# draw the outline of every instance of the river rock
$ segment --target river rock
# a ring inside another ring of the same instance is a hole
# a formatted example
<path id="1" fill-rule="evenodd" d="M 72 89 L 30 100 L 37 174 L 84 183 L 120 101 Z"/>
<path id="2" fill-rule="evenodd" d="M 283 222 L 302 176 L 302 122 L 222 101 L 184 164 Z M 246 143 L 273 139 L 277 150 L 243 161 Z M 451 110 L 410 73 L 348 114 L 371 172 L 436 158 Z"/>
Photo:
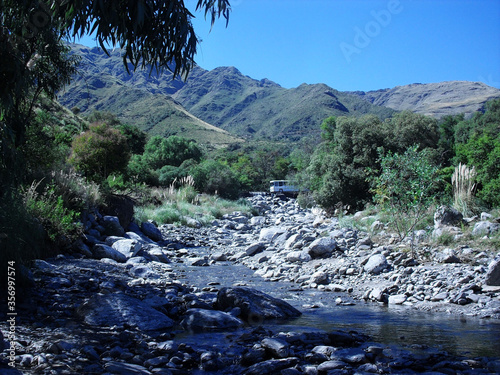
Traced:
<path id="1" fill-rule="evenodd" d="M 107 236 L 118 236 L 122 237 L 125 233 L 125 231 L 121 225 L 117 216 L 104 216 L 102 219 L 102 225 L 104 229 L 104 233 L 103 234 Z"/>
<path id="2" fill-rule="evenodd" d="M 174 324 L 173 320 L 140 300 L 126 295 L 122 293 L 114 293 L 105 295 L 97 294 L 90 298 L 77 308 L 77 315 L 89 325 L 109 327 L 126 325 L 138 328 L 142 331 L 153 331 L 171 328 Z"/>
<path id="3" fill-rule="evenodd" d="M 265 248 L 265 244 L 261 242 L 256 242 L 258 243 L 253 243 L 246 247 L 245 251 L 246 255 L 251 256 L 252 256 L 264 250 Z"/>
<path id="4" fill-rule="evenodd" d="M 260 231 L 259 240 L 261 242 L 266 242 L 270 243 L 285 231 L 283 228 L 279 227 L 273 227 L 269 228 L 264 228 Z"/>
<path id="5" fill-rule="evenodd" d="M 330 237 L 323 237 L 315 240 L 308 246 L 308 252 L 313 258 L 318 257 L 326 257 L 331 255 L 335 249 L 337 245 L 336 241 Z"/>
<path id="6" fill-rule="evenodd" d="M 197 308 L 190 308 L 185 313 L 181 325 L 187 330 L 196 332 L 207 331 L 234 329 L 243 325 L 242 321 L 228 313 L 216 310 L 209 310 Z"/>
<path id="7" fill-rule="evenodd" d="M 127 375 L 148 375 L 152 373 L 146 369 L 146 368 L 140 365 L 136 364 L 113 361 L 105 363 L 104 367 L 108 373 L 112 374 Z"/>
<path id="8" fill-rule="evenodd" d="M 388 265 L 386 257 L 382 254 L 377 254 L 370 256 L 370 257 L 367 262 L 364 266 L 364 271 L 371 274 L 378 274 L 388 267 Z"/>
<path id="9" fill-rule="evenodd" d="M 488 269 L 485 279 L 485 281 L 486 285 L 493 286 L 500 286 L 500 258 L 496 258 L 498 259 L 492 261 L 489 266 Z"/>
<path id="10" fill-rule="evenodd" d="M 157 242 L 162 240 L 162 235 L 160 230 L 151 222 L 142 222 L 140 227 L 142 232 L 148 237 L 152 240 Z"/>
<path id="11" fill-rule="evenodd" d="M 253 365 L 249 367 L 249 368 L 242 372 L 242 375 L 268 375 L 281 374 L 281 371 L 294 366 L 299 363 L 299 359 L 295 357 L 289 357 L 291 358 L 277 359 L 273 359 L 261 362 Z"/>
<path id="12" fill-rule="evenodd" d="M 290 352 L 290 345 L 285 341 L 281 339 L 273 338 L 266 338 L 262 340 L 261 345 L 270 353 L 272 357 L 277 358 L 285 358 L 289 356 Z"/>
<path id="13" fill-rule="evenodd" d="M 472 231 L 472 235 L 477 236 L 487 236 L 497 233 L 500 228 L 500 224 L 487 221 L 480 221 L 474 225 L 474 227 Z"/>
<path id="14" fill-rule="evenodd" d="M 458 211 L 452 207 L 442 205 L 438 208 L 434 214 L 434 222 L 435 228 L 446 226 L 453 226 L 460 225 L 463 219 L 463 215 Z"/>
<path id="15" fill-rule="evenodd" d="M 111 247 L 124 255 L 128 258 L 130 258 L 136 256 L 138 252 L 142 249 L 142 243 L 135 240 L 127 239 L 120 239 L 112 243 Z"/>
<path id="16" fill-rule="evenodd" d="M 299 262 L 301 263 L 309 261 L 313 259 L 307 250 L 302 250 L 300 251 L 295 251 L 289 252 L 286 256 L 287 261 L 292 262 Z"/>
<path id="17" fill-rule="evenodd" d="M 127 261 L 127 256 L 126 256 L 112 247 L 102 244 L 97 244 L 93 246 L 92 251 L 93 255 L 96 259 L 100 259 L 107 258 L 112 259 L 120 263 L 123 263 Z"/>
<path id="18" fill-rule="evenodd" d="M 283 319 L 300 316 L 302 313 L 286 302 L 268 295 L 260 291 L 246 287 L 223 287 L 217 294 L 216 308 L 225 311 L 231 310 L 236 307 L 241 308 L 241 317 L 252 323 L 261 321 L 265 319 Z"/>

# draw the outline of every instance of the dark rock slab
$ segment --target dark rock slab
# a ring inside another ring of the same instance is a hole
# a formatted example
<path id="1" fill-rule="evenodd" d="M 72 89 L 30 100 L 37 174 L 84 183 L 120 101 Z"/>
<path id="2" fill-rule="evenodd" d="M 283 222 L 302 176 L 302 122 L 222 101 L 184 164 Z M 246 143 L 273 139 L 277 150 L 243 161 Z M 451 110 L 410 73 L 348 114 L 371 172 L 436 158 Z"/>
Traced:
<path id="1" fill-rule="evenodd" d="M 152 331 L 170 328 L 174 325 L 173 320 L 140 300 L 121 293 L 102 295 L 98 294 L 90 298 L 81 305 L 77 310 L 77 314 L 88 324 L 96 326 L 103 326 L 107 327 L 128 325 L 137 328 L 142 331 Z"/>
<path id="2" fill-rule="evenodd" d="M 228 287 L 220 289 L 217 296 L 216 308 L 226 311 L 238 307 L 241 309 L 241 317 L 251 323 L 256 323 L 265 319 L 283 319 L 301 316 L 301 312 L 296 309 L 285 301 L 275 298 L 260 291 L 246 287 Z"/>
<path id="3" fill-rule="evenodd" d="M 196 332 L 224 330 L 237 328 L 243 325 L 242 321 L 228 313 L 216 310 L 210 310 L 197 308 L 187 309 L 181 324 L 186 330 L 188 330 Z"/>

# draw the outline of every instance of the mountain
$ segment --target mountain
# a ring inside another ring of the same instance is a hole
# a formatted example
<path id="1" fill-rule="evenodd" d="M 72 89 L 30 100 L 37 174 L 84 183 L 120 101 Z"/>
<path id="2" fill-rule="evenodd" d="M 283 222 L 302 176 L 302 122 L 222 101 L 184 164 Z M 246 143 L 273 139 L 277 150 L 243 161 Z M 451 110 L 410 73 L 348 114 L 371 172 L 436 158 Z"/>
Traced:
<path id="1" fill-rule="evenodd" d="M 95 111 L 106 111 L 114 113 L 121 120 L 126 123 L 135 125 L 152 135 L 159 135 L 167 137 L 171 135 L 181 135 L 186 138 L 195 140 L 199 143 L 217 147 L 233 143 L 243 142 L 243 140 L 194 116 L 167 94 L 177 91 L 179 86 L 184 85 L 182 81 L 172 80 L 167 72 L 163 77 L 156 73 L 151 75 L 146 71 L 139 71 L 129 75 L 124 68 L 122 60 L 118 51 L 112 52 L 110 58 L 98 48 L 90 48 L 79 45 L 72 45 L 73 52 L 81 55 L 81 63 L 79 72 L 68 86 L 58 94 L 59 102 L 69 108 L 78 107 L 82 114 L 89 114 Z"/>
<path id="2" fill-rule="evenodd" d="M 242 74 L 235 67 L 221 67 L 190 77 L 182 88 L 171 96 L 176 99 L 193 114 L 202 119 L 239 136 L 280 140 L 297 141 L 305 135 L 319 134 L 321 121 L 330 116 L 375 114 L 383 118 L 391 116 L 395 111 L 360 100 L 357 96 L 340 92 L 324 84 L 303 84 L 296 88 L 286 89 L 269 80 L 256 80 Z"/>
<path id="3" fill-rule="evenodd" d="M 114 112 L 122 121 L 136 125 L 149 133 L 167 136 L 176 134 L 205 143 L 216 143 L 220 145 L 242 141 L 241 138 L 295 141 L 306 135 L 319 135 L 321 122 L 329 116 L 375 114 L 383 118 L 391 116 L 395 111 L 372 104 L 352 94 L 340 92 L 323 84 L 304 85 L 291 89 L 286 89 L 268 79 L 256 80 L 242 74 L 235 67 L 222 67 L 207 71 L 197 66 L 193 68 L 186 83 L 179 79 L 173 80 L 170 72 L 166 71 L 162 74 L 141 70 L 128 74 L 124 68 L 120 52 L 112 51 L 109 56 L 99 49 L 74 44 L 71 49 L 82 57 L 80 72 L 66 89 L 58 94 L 60 102 L 69 108 L 78 107 L 83 114 L 89 114 L 96 110 Z"/>
<path id="4" fill-rule="evenodd" d="M 325 118 L 338 115 L 357 116 L 372 114 L 384 119 L 399 111 L 406 109 L 438 118 L 448 114 L 465 113 L 469 115 L 483 107 L 486 101 L 500 96 L 500 91 L 481 83 L 456 81 L 427 84 L 415 84 L 374 91 L 341 92 L 323 84 L 303 84 L 295 88 L 287 89 L 267 79 L 257 80 L 244 75 L 234 67 L 220 67 L 209 71 L 196 66 L 191 71 L 188 80 L 172 79 L 172 74 L 166 70 L 162 75 L 155 71 L 140 70 L 127 74 L 119 50 L 111 51 L 109 56 L 99 49 L 72 44 L 72 51 L 83 57 L 80 72 L 69 86 L 59 96 L 60 102 L 69 107 L 78 107 L 84 115 L 96 110 L 113 112 L 124 122 L 136 125 L 151 134 L 167 136 L 175 134 L 196 140 L 200 143 L 221 146 L 247 139 L 282 141 L 297 141 L 306 136 L 319 137 L 320 125 Z"/>
<path id="5" fill-rule="evenodd" d="M 440 118 L 446 115 L 454 115 L 462 113 L 469 117 L 475 112 L 482 109 L 487 101 L 496 98 L 500 98 L 500 90 L 480 82 L 458 81 L 447 81 L 438 83 L 422 84 L 418 83 L 396 87 L 391 89 L 385 89 L 366 92 L 360 91 L 352 92 L 370 103 L 391 108 L 397 111 L 408 110 L 437 118 Z"/>

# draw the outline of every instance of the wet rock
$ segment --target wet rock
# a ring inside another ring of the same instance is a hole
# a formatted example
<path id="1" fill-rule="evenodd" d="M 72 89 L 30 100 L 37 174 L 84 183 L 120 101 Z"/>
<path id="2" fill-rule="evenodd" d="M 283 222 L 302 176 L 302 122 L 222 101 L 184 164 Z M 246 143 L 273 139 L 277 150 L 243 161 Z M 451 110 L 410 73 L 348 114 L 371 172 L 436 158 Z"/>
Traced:
<path id="1" fill-rule="evenodd" d="M 107 327 L 128 325 L 139 329 L 143 331 L 152 331 L 170 328 L 175 324 L 171 319 L 140 300 L 121 293 L 115 293 L 104 295 L 96 295 L 90 298 L 81 305 L 77 310 L 77 315 L 90 325 Z"/>
<path id="2" fill-rule="evenodd" d="M 285 358 L 289 356 L 290 352 L 290 345 L 285 341 L 280 339 L 274 338 L 266 338 L 261 341 L 261 345 L 270 353 L 272 357 L 277 358 Z"/>
<path id="3" fill-rule="evenodd" d="M 152 373 L 144 367 L 137 364 L 127 363 L 122 362 L 110 361 L 104 365 L 105 370 L 112 374 L 127 375 L 149 375 Z"/>
<path id="4" fill-rule="evenodd" d="M 241 320 L 231 315 L 231 314 L 216 310 L 210 310 L 195 308 L 189 309 L 185 312 L 181 325 L 187 330 L 196 332 L 234 329 L 239 327 L 244 324 Z"/>
<path id="5" fill-rule="evenodd" d="M 217 295 L 216 307 L 221 310 L 226 311 L 238 307 L 241 309 L 241 314 L 242 318 L 248 320 L 251 324 L 265 319 L 283 319 L 300 316 L 302 313 L 286 302 L 268 295 L 260 291 L 245 287 L 239 287 L 229 288 L 225 287 L 220 290 Z"/>
<path id="6" fill-rule="evenodd" d="M 283 370 L 294 366 L 299 363 L 299 359 L 294 357 L 282 359 L 274 359 L 261 362 L 251 366 L 246 370 L 242 372 L 242 375 L 270 375 L 279 374 Z"/>

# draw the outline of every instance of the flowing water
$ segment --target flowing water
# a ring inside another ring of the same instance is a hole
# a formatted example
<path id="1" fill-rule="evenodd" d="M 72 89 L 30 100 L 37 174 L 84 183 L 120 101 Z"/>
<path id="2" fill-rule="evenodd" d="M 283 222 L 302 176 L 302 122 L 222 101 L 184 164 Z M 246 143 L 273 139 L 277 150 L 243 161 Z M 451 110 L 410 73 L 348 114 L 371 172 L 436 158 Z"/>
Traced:
<path id="1" fill-rule="evenodd" d="M 346 293 L 324 292 L 312 289 L 306 290 L 297 290 L 297 286 L 292 283 L 266 281 L 245 266 L 232 264 L 228 262 L 219 262 L 206 267 L 189 267 L 181 264 L 177 266 L 188 284 L 201 288 L 206 287 L 209 282 L 219 288 L 238 285 L 252 287 L 278 298 L 285 300 L 304 313 L 299 318 L 280 323 L 266 322 L 265 326 L 283 331 L 321 330 L 326 331 L 338 330 L 353 331 L 369 335 L 373 341 L 390 346 L 407 348 L 413 350 L 444 350 L 456 355 L 500 357 L 500 324 L 498 320 L 459 316 L 443 313 L 424 312 L 402 306 L 394 308 L 361 301 L 355 301 Z M 182 340 L 186 342 L 210 344 L 222 340 L 231 341 L 231 333 L 212 333 L 181 334 Z M 354 303 L 351 305 L 337 305 L 336 298 L 341 298 L 343 302 Z M 247 328 L 254 328 L 257 322 L 251 322 Z"/>

